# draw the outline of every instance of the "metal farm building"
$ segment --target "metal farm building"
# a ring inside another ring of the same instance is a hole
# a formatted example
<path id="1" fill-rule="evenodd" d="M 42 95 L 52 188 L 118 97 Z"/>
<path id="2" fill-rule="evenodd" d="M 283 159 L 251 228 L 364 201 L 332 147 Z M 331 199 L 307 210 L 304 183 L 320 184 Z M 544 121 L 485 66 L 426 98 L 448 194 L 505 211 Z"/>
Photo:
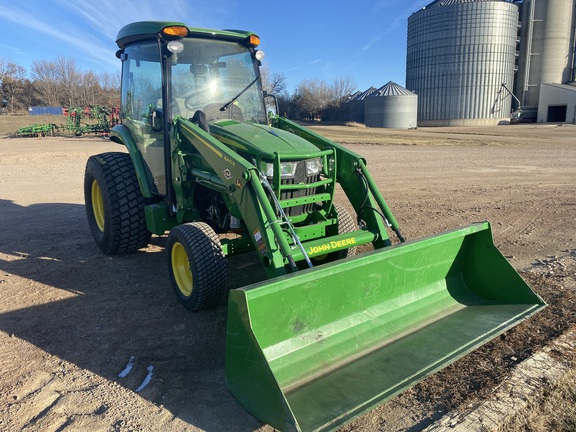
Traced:
<path id="1" fill-rule="evenodd" d="M 364 122 L 369 127 L 408 129 L 417 127 L 417 116 L 418 96 L 404 88 L 392 82 L 390 82 L 367 96 L 364 100 L 365 105 Z"/>
<path id="2" fill-rule="evenodd" d="M 509 88 L 513 86 L 516 59 L 519 10 L 517 5 L 508 1 L 496 0 L 437 0 L 409 17 L 406 74 L 406 87 L 418 95 L 418 126 L 450 126 L 496 124 L 501 120 L 510 118 L 512 98 L 503 93 L 503 84 Z"/>

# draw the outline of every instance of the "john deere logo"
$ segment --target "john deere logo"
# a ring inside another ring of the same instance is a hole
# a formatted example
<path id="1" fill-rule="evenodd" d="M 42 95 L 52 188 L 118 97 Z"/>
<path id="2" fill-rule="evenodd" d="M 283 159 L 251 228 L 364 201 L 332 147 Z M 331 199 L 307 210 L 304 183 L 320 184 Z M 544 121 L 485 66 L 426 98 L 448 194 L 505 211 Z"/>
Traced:
<path id="1" fill-rule="evenodd" d="M 308 255 L 314 255 L 328 252 L 335 249 L 340 249 L 346 247 L 350 247 L 356 244 L 356 238 L 349 238 L 351 239 L 346 239 L 338 241 L 333 241 L 317 246 L 313 246 L 309 247 Z"/>

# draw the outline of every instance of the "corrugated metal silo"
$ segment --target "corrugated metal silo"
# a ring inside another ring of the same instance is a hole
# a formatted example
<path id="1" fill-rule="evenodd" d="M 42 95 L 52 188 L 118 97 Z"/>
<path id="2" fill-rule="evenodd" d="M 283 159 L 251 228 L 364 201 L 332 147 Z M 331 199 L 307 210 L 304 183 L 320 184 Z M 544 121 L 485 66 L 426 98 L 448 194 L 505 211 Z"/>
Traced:
<path id="1" fill-rule="evenodd" d="M 414 93 L 390 81 L 390 82 L 365 98 L 365 124 L 369 127 L 392 128 L 408 129 L 417 127 L 417 116 L 418 96 Z"/>
<path id="2" fill-rule="evenodd" d="M 377 90 L 375 87 L 371 87 L 364 92 L 355 94 L 347 103 L 349 111 L 349 121 L 354 122 L 360 123 L 364 123 L 365 111 L 365 106 L 364 102 L 365 98 Z"/>
<path id="3" fill-rule="evenodd" d="M 437 0 L 409 17 L 406 76 L 406 87 L 418 94 L 418 126 L 446 126 L 496 124 L 501 120 L 510 118 L 512 98 L 502 90 L 502 84 L 512 87 L 515 65 L 518 22 L 518 6 L 506 0 Z"/>
<path id="4" fill-rule="evenodd" d="M 565 83 L 571 81 L 573 54 L 573 49 L 572 45 L 574 36 L 573 21 L 575 1 L 567 0 L 525 0 L 521 7 L 521 45 L 516 89 L 523 106 L 538 107 L 540 88 L 540 83 Z"/>

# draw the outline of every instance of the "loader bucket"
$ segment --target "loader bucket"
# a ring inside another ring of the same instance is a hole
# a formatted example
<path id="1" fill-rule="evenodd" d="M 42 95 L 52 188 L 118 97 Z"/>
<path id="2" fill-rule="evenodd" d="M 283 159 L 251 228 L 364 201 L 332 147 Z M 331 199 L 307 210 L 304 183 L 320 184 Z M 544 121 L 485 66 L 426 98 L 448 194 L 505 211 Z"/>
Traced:
<path id="1" fill-rule="evenodd" d="M 366 254 L 239 289 L 230 291 L 226 356 L 226 378 L 229 389 L 251 414 L 278 429 L 288 431 L 309 431 L 332 430 L 392 397 L 512 327 L 543 308 L 545 304 L 527 285 L 494 245 L 490 225 L 484 222 L 424 239 L 370 252 Z"/>

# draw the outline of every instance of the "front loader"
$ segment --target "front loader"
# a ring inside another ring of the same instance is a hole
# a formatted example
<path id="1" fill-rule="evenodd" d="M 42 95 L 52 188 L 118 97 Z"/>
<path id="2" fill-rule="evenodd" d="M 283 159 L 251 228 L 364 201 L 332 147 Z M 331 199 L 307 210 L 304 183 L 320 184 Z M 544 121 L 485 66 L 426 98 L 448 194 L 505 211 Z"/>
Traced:
<path id="1" fill-rule="evenodd" d="M 178 22 L 138 22 L 123 27 L 118 34 L 118 58 L 122 61 L 121 124 L 113 127 L 110 138 L 128 150 L 91 156 L 87 163 L 84 184 L 88 221 L 97 244 L 104 254 L 128 253 L 146 247 L 153 233 L 160 236 L 168 232 L 167 253 L 170 283 L 179 301 L 190 310 L 202 310 L 228 300 L 225 373 L 229 389 L 250 413 L 278 429 L 289 431 L 332 430 L 382 403 L 532 315 L 546 304 L 530 289 L 494 245 L 487 221 L 415 241 L 405 241 L 397 222 L 375 184 L 361 156 L 285 118 L 267 114 L 258 70 L 263 53 L 257 49 L 259 38 L 251 32 L 192 28 Z M 232 290 L 228 288 L 227 256 L 247 252 L 256 253 L 268 278 L 263 282 Z M 342 190 L 350 204 L 334 202 L 337 188 Z M 358 246 L 372 244 L 371 252 L 356 254 Z"/>

